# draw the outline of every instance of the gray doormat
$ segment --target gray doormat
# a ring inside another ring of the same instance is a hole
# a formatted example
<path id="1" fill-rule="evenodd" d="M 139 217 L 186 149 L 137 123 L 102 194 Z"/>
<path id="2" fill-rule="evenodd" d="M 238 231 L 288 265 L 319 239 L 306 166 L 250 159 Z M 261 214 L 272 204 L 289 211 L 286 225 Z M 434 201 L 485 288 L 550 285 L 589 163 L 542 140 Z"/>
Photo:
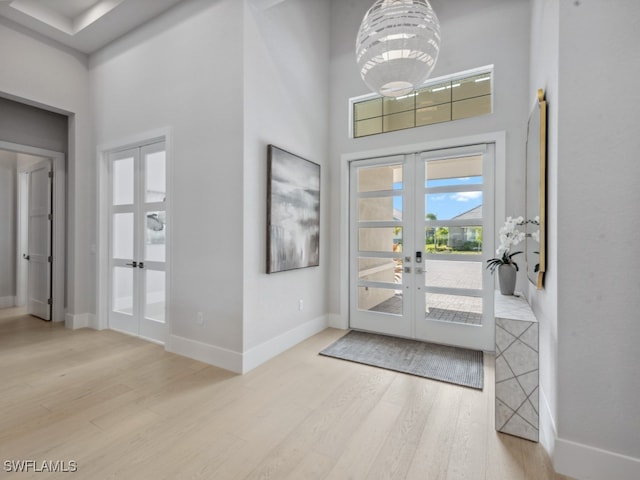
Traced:
<path id="1" fill-rule="evenodd" d="M 407 339 L 356 331 L 351 331 L 320 352 L 322 355 L 378 367 L 482 390 L 483 386 L 483 352 Z"/>

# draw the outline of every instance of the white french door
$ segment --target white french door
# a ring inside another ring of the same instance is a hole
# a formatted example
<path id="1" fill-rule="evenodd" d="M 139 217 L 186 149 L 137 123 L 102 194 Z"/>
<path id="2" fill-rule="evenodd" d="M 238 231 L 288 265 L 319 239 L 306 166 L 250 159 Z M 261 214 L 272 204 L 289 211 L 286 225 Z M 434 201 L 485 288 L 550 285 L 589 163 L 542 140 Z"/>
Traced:
<path id="1" fill-rule="evenodd" d="M 483 262 L 491 257 L 493 241 L 493 144 L 381 158 L 353 161 L 350 168 L 351 205 L 350 256 L 350 324 L 351 328 L 445 344 L 488 350 L 493 350 L 493 282 Z"/>
<path id="2" fill-rule="evenodd" d="M 166 250 L 167 246 L 166 197 L 166 155 L 164 141 L 153 144 L 111 153 L 109 159 L 111 187 L 110 232 L 110 282 L 109 327 L 160 343 L 165 343 L 166 329 L 165 315 L 166 303 Z"/>
<path id="3" fill-rule="evenodd" d="M 31 166 L 26 171 L 27 183 L 27 252 L 23 252 L 23 259 L 27 261 L 27 313 L 46 320 L 51 320 L 51 307 L 52 297 L 51 293 L 52 237 L 52 165 L 50 159 L 45 159 Z"/>

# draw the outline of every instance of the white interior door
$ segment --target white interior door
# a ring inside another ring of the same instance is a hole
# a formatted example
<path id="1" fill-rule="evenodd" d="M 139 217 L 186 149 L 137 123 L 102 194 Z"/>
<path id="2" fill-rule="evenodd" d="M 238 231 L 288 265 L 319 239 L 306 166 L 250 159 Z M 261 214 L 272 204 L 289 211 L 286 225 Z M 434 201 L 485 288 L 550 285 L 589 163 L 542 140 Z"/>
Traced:
<path id="1" fill-rule="evenodd" d="M 166 332 L 165 312 L 166 308 L 166 234 L 167 230 L 166 205 L 166 155 L 164 142 L 153 144 L 113 153 L 109 156 L 111 183 L 111 214 L 110 259 L 111 285 L 109 316 L 109 328 L 140 336 L 159 343 L 164 343 Z"/>
<path id="2" fill-rule="evenodd" d="M 46 320 L 51 320 L 51 263 L 52 259 L 51 248 L 52 206 L 52 190 L 51 161 L 47 159 L 39 162 L 28 168 L 26 172 L 27 178 L 28 202 L 27 210 L 28 214 L 27 225 L 27 252 L 23 252 L 23 257 L 27 262 L 27 309 L 28 313 Z"/>
<path id="3" fill-rule="evenodd" d="M 352 328 L 446 344 L 486 350 L 493 350 L 493 282 L 483 263 L 490 257 L 493 243 L 493 145 L 475 146 L 353 162 L 351 166 L 350 323 Z"/>

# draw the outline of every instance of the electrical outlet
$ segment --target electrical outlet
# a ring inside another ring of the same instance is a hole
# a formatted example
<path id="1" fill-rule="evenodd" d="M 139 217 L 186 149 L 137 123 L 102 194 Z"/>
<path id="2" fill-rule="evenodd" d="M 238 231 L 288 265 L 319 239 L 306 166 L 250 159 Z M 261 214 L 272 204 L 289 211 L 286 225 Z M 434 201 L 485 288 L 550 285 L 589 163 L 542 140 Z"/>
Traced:
<path id="1" fill-rule="evenodd" d="M 302 311 L 304 307 L 304 304 L 302 299 L 300 299 L 299 302 L 299 311 Z"/>
<path id="2" fill-rule="evenodd" d="M 204 324 L 203 312 L 197 312 L 196 319 L 196 324 L 201 326 L 205 325 Z"/>

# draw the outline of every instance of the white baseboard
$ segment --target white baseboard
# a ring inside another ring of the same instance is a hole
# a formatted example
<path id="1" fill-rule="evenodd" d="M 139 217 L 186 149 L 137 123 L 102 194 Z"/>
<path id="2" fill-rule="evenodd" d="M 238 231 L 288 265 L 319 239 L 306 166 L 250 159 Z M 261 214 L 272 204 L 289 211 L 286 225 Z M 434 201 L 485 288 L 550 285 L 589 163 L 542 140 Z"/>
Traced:
<path id="1" fill-rule="evenodd" d="M 240 374 L 246 373 L 295 345 L 327 328 L 327 320 L 326 316 L 321 316 L 265 342 L 243 353 L 233 351 L 213 345 L 207 344 L 175 335 L 171 335 L 165 346 L 167 351 L 174 353 Z"/>
<path id="2" fill-rule="evenodd" d="M 6 296 L 4 297 L 0 297 L 0 308 L 7 308 L 14 307 L 15 305 L 15 296 Z"/>
<path id="3" fill-rule="evenodd" d="M 338 329 L 345 330 L 349 328 L 348 319 L 339 314 L 328 314 L 328 326 L 332 328 L 336 328 Z"/>
<path id="4" fill-rule="evenodd" d="M 553 458 L 555 447 L 555 443 L 557 436 L 557 431 L 554 418 L 550 407 L 549 402 L 544 390 L 540 387 L 539 391 L 540 407 L 539 417 L 540 425 L 539 441 L 540 443 L 546 451 L 550 458 Z"/>
<path id="5" fill-rule="evenodd" d="M 540 393 L 540 442 L 552 459 L 554 469 L 557 473 L 581 480 L 600 480 L 605 479 L 628 480 L 637 480 L 640 476 L 640 459 L 634 458 L 564 439 L 558 437 L 556 425 L 545 393 L 541 388 Z"/>
<path id="6" fill-rule="evenodd" d="M 90 328 L 97 329 L 96 320 L 96 316 L 91 313 L 75 314 L 71 314 L 67 313 L 65 316 L 65 327 L 74 330 L 82 328 Z"/>
<path id="7" fill-rule="evenodd" d="M 312 336 L 326 329 L 328 325 L 328 321 L 326 316 L 321 316 L 307 322 L 299 326 L 244 352 L 242 362 L 242 373 L 246 373 L 299 343 Z"/>
<path id="8" fill-rule="evenodd" d="M 242 373 L 242 354 L 238 352 L 207 344 L 175 335 L 170 335 L 169 340 L 165 346 L 166 350 L 174 353 L 237 373 Z"/>
<path id="9" fill-rule="evenodd" d="M 627 456 L 559 438 L 555 441 L 555 450 L 553 460 L 554 468 L 558 473 L 582 480 L 600 480 L 604 479 L 627 480 L 637 480 L 640 476 L 640 459 Z"/>

